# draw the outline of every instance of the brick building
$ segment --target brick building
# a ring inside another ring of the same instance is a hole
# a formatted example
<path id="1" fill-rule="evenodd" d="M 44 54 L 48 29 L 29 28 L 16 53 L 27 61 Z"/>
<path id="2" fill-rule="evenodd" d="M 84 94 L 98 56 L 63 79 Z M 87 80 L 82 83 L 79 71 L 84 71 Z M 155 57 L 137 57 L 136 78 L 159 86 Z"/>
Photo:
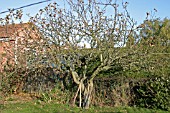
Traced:
<path id="1" fill-rule="evenodd" d="M 23 23 L 19 24 L 12 24 L 0 26 L 0 71 L 1 73 L 6 65 L 13 67 L 15 64 L 22 63 L 26 63 L 26 60 L 24 56 L 23 58 L 24 54 L 23 56 L 24 51 L 27 51 L 30 45 L 33 45 L 36 39 L 36 42 L 38 42 L 40 38 L 40 34 L 35 25 L 31 23 Z"/>

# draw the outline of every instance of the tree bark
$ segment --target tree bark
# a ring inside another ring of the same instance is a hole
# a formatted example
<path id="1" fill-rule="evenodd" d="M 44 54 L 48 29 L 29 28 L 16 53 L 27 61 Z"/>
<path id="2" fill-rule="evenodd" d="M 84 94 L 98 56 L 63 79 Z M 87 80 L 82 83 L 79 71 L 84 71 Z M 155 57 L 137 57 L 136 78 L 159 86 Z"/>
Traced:
<path id="1" fill-rule="evenodd" d="M 83 108 L 88 109 L 90 105 L 91 101 L 91 94 L 93 90 L 93 80 L 90 80 L 88 84 L 87 88 L 84 92 L 84 97 Z"/>

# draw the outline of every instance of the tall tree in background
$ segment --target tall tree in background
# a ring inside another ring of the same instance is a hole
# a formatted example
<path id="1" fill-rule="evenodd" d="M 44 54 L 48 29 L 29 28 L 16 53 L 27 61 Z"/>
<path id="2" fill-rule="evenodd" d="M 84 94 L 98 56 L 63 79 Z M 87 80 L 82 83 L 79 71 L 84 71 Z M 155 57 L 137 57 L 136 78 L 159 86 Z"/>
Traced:
<path id="1" fill-rule="evenodd" d="M 138 53 L 141 52 L 142 54 L 139 56 L 143 56 L 139 58 L 142 59 L 139 67 L 141 67 L 141 70 L 142 70 L 148 73 L 149 75 L 153 76 L 165 76 L 169 75 L 169 71 L 170 63 L 169 65 L 170 60 L 169 55 L 170 45 L 169 47 L 170 41 L 169 43 L 170 37 L 169 38 L 170 33 L 170 29 L 169 28 L 170 24 L 170 20 L 166 18 L 162 20 L 159 19 L 159 18 L 148 18 L 138 27 L 141 27 L 140 31 L 139 29 L 138 43 L 136 44 L 139 48 L 139 45 L 141 49 L 139 49 Z M 145 56 L 142 55 L 144 52 L 145 54 Z M 149 13 L 147 13 L 148 17 L 149 17 Z M 152 15 L 150 16 L 152 17 Z M 141 72 L 143 71 L 139 71 Z"/>

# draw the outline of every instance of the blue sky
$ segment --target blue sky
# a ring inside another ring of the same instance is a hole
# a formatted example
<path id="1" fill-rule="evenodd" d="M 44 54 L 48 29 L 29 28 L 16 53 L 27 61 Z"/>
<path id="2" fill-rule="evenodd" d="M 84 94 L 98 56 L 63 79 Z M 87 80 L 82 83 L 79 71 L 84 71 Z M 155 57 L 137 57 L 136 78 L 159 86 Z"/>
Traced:
<path id="1" fill-rule="evenodd" d="M 170 6 L 170 0 L 123 0 L 129 2 L 128 9 L 130 13 L 131 17 L 133 17 L 137 22 L 138 20 L 138 24 L 140 23 L 144 20 L 146 16 L 146 12 L 154 11 L 152 10 L 155 8 L 159 11 L 156 13 L 156 17 L 165 18 L 165 17 L 170 18 L 170 12 L 169 14 L 170 9 L 169 4 Z M 15 8 L 26 5 L 37 2 L 42 1 L 44 0 L 41 0 L 9 0 L 0 0 L 0 12 L 5 11 L 9 8 Z M 35 15 L 39 10 L 39 9 L 43 8 L 49 4 L 50 2 L 54 2 L 55 1 L 59 4 L 61 5 L 63 4 L 63 0 L 53 0 L 49 2 L 48 2 L 33 6 L 26 8 L 23 9 L 24 14 L 26 14 L 30 13 L 31 15 Z M 24 18 L 24 21 L 28 20 L 27 19 L 26 15 Z M 5 16 L 1 14 L 0 17 L 1 17 Z M 122 0 L 117 0 L 120 1 Z"/>
<path id="2" fill-rule="evenodd" d="M 146 12 L 151 12 L 152 10 L 152 13 L 154 8 L 157 9 L 156 17 L 160 17 L 161 19 L 166 18 L 164 17 L 170 18 L 170 0 L 126 0 L 130 3 L 129 4 L 128 8 L 132 17 L 139 22 L 141 22 L 145 19 L 146 15 Z"/>

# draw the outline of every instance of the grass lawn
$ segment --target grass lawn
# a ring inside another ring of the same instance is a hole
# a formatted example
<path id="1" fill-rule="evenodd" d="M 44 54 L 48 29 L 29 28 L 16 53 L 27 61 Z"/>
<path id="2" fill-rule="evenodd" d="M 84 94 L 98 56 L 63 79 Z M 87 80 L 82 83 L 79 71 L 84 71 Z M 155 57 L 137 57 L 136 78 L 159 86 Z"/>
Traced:
<path id="1" fill-rule="evenodd" d="M 83 113 L 104 113 L 170 113 L 166 111 L 165 111 L 149 109 L 144 108 L 130 107 L 97 107 L 91 106 L 90 109 L 86 110 L 87 109 L 82 109 L 78 107 L 71 107 L 70 105 L 66 104 L 57 103 L 60 102 L 56 100 L 52 100 L 52 101 L 48 103 L 49 102 L 40 101 L 42 100 L 34 99 L 30 98 L 27 94 L 21 94 L 19 95 L 12 95 L 6 98 L 2 99 L 0 98 L 0 113 Z M 4 100 L 6 101 L 1 101 Z"/>
<path id="2" fill-rule="evenodd" d="M 91 107 L 91 108 L 87 110 L 76 107 L 72 107 L 68 105 L 64 104 L 57 104 L 56 102 L 44 103 L 40 103 L 37 101 L 30 101 L 32 102 L 18 103 L 11 103 L 3 105 L 1 103 L 0 108 L 0 113 L 71 113 L 78 112 L 76 113 L 83 112 L 88 113 L 101 112 L 106 113 L 104 112 L 121 113 L 169 113 L 166 111 L 157 110 L 141 108 L 129 107 Z"/>

